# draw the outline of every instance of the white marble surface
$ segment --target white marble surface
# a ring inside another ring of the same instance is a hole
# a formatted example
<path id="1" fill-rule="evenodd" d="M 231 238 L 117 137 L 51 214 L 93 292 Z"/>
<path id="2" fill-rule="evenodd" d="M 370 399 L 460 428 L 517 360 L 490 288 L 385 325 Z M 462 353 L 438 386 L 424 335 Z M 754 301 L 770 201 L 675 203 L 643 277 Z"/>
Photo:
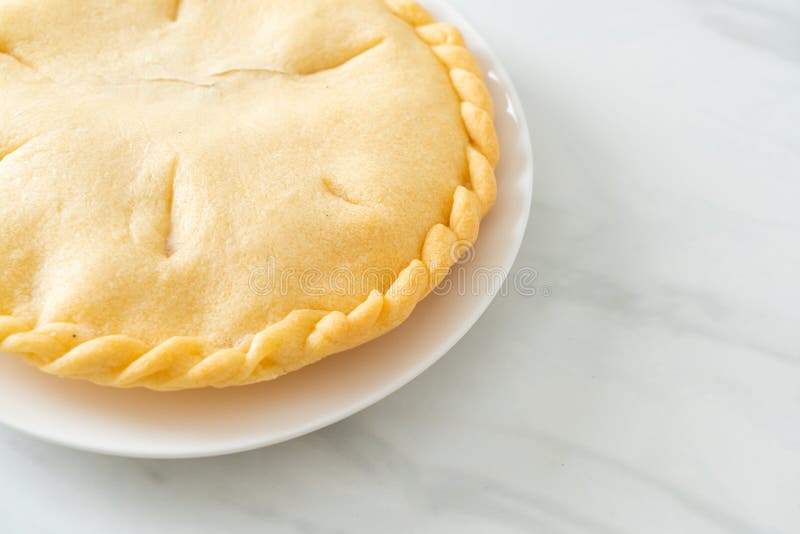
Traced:
<path id="1" fill-rule="evenodd" d="M 469 335 L 434 368 L 392 397 L 338 425 L 280 446 L 224 458 L 188 461 L 139 461 L 98 456 L 49 445 L 0 428 L 0 532 L 96 532 L 447 533 L 800 533 L 800 57 L 800 4 L 795 0 L 525 0 L 453 0 L 495 48 L 516 81 L 532 127 L 537 169 L 534 214 L 518 265 L 537 268 L 542 291 L 537 297 L 501 296 Z"/>

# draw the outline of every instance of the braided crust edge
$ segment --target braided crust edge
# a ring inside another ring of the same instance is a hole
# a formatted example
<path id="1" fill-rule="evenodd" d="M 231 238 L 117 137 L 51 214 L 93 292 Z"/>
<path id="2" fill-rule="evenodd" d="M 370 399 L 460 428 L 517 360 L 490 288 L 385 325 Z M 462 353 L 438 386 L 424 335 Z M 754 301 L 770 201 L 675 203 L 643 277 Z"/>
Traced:
<path id="1" fill-rule="evenodd" d="M 496 186 L 494 171 L 499 155 L 499 146 L 493 122 L 492 101 L 475 59 L 467 49 L 459 30 L 450 24 L 437 22 L 413 0 L 384 0 L 388 10 L 411 26 L 448 70 L 454 88 L 461 101 L 461 115 L 471 142 L 466 155 L 470 178 L 469 187 L 458 186 L 454 193 L 449 225 L 439 224 L 430 229 L 422 247 L 421 257 L 410 262 L 384 295 L 375 290 L 349 314 L 338 311 L 297 310 L 257 334 L 245 344 L 233 348 L 219 349 L 197 338 L 175 336 L 152 348 L 124 334 L 93 338 L 81 324 L 55 323 L 34 327 L 28 322 L 11 316 L 0 316 L 0 351 L 20 354 L 26 361 L 48 373 L 119 387 L 144 387 L 157 390 L 175 390 L 205 387 L 223 387 L 248 384 L 272 379 L 317 361 L 328 355 L 354 347 L 380 336 L 402 323 L 422 299 L 443 280 L 454 262 L 453 251 L 462 243 L 475 243 L 481 219 L 495 202 Z"/>

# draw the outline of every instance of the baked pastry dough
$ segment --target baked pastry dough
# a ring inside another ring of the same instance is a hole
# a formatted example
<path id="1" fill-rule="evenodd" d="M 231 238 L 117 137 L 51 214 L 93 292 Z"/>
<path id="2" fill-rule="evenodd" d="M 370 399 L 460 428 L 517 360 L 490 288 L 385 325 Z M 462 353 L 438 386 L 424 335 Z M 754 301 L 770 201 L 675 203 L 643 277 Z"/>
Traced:
<path id="1" fill-rule="evenodd" d="M 162 390 L 239 385 L 271 379 L 374 338 L 399 325 L 449 270 L 460 244 L 476 240 L 480 220 L 494 202 L 498 144 L 492 120 L 492 103 L 477 65 L 454 26 L 435 22 L 423 8 L 408 0 L 252 0 L 233 3 L 192 0 L 17 0 L 0 4 L 0 351 L 19 354 L 46 372 L 121 387 L 141 386 Z"/>

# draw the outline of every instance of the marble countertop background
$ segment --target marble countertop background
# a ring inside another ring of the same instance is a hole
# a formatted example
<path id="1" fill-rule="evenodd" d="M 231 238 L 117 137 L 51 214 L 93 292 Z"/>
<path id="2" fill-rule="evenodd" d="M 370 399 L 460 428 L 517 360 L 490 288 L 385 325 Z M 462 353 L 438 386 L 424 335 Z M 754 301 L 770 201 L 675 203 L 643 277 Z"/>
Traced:
<path id="1" fill-rule="evenodd" d="M 0 532 L 117 533 L 161 532 L 380 533 L 782 533 L 800 533 L 800 4 L 797 0 L 493 0 L 452 0 L 494 47 L 518 86 L 531 124 L 537 168 L 533 217 L 517 265 L 537 269 L 542 290 L 534 297 L 511 294 L 498 298 L 477 326 L 436 366 L 392 397 L 340 424 L 280 446 L 222 458 L 187 461 L 152 461 L 111 458 L 63 449 L 0 427 Z"/>

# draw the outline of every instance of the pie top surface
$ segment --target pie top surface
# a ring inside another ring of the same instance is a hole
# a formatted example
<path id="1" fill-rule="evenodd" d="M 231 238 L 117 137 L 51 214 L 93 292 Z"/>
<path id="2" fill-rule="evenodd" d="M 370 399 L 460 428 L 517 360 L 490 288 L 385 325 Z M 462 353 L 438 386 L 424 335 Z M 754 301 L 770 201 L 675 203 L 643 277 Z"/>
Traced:
<path id="1" fill-rule="evenodd" d="M 20 353 L 51 372 L 119 385 L 142 385 L 166 389 L 244 383 L 270 378 L 394 328 L 431 288 L 433 266 L 450 267 L 443 248 L 459 238 L 474 240 L 474 227 L 492 200 L 485 176 L 496 158 L 491 140 L 480 139 L 484 117 L 464 97 L 490 104 L 470 58 L 453 28 L 433 22 L 415 3 L 376 0 L 124 1 L 17 0 L 0 3 L 0 259 L 0 349 Z M 386 296 L 410 270 L 419 276 L 401 297 Z M 375 313 L 367 303 L 378 295 L 383 301 Z M 476 173 L 484 176 L 479 188 L 473 183 Z M 243 368 L 254 357 L 260 367 Z"/>

